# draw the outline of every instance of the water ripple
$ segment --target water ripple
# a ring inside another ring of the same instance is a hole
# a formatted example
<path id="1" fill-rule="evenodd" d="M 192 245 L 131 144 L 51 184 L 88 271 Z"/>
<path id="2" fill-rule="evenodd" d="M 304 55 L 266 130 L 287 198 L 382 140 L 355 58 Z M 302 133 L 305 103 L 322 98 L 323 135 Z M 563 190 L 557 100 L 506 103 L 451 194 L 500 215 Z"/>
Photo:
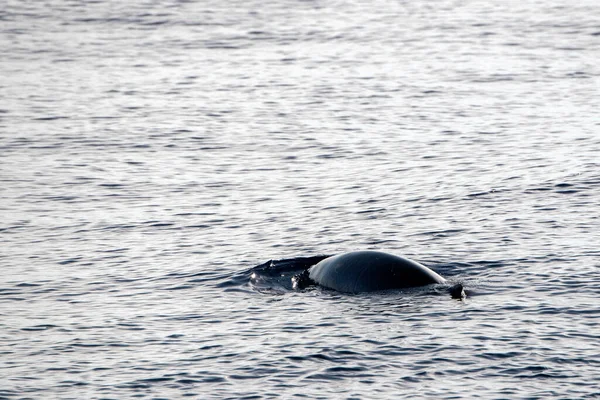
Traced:
<path id="1" fill-rule="evenodd" d="M 0 65 L 0 90 L 5 101 L 0 110 L 0 243 L 0 339 L 2 398 L 131 398 L 420 398 L 585 398 L 597 395 L 598 260 L 600 184 L 597 129 L 598 80 L 598 6 L 595 1 L 567 2 L 390 3 L 248 2 L 164 2 L 8 2 L 0 12 L 3 61 Z M 418 260 L 469 290 L 465 301 L 454 301 L 437 289 L 346 295 L 327 290 L 292 291 L 291 276 L 328 255 L 359 249 L 384 250 Z"/>

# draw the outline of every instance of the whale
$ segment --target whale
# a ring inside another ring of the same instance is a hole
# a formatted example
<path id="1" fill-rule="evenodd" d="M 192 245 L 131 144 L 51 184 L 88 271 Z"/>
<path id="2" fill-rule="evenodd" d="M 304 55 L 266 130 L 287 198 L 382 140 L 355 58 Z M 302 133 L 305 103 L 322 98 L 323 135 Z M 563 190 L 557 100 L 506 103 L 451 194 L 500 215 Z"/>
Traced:
<path id="1" fill-rule="evenodd" d="M 345 293 L 357 293 L 416 287 L 434 284 L 447 284 L 446 279 L 427 267 L 415 261 L 399 256 L 379 251 L 363 250 L 344 253 L 325 258 L 292 278 L 294 288 L 302 289 L 311 285 L 315 285 Z M 465 294 L 461 283 L 448 288 L 453 298 L 464 298 Z"/>

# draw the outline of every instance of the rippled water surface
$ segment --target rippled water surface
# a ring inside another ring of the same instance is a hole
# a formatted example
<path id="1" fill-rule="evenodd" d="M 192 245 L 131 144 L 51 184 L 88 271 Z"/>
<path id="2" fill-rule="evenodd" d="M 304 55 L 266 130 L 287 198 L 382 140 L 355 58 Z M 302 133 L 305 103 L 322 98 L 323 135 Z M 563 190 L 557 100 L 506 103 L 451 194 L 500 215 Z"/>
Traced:
<path id="1" fill-rule="evenodd" d="M 24 2 L 7 0 L 0 10 L 0 399 L 226 398 L 600 398 L 600 249 L 600 3 L 591 0 L 455 1 L 230 1 Z M 361 249 L 377 249 L 413 258 L 468 289 L 469 297 L 458 302 L 438 288 L 349 295 L 318 288 L 293 291 L 289 273 L 307 258 Z"/>

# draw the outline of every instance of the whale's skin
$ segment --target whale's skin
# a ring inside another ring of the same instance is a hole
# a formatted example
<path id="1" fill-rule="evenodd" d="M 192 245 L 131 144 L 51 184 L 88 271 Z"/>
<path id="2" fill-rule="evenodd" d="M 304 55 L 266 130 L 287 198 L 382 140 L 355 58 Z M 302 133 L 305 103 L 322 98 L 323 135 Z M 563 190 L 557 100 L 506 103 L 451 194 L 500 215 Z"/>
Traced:
<path id="1" fill-rule="evenodd" d="M 356 251 L 337 255 L 324 259 L 309 269 L 309 278 L 320 286 L 342 292 L 355 293 L 423 286 L 430 284 L 441 284 L 447 282 L 444 278 L 425 266 L 409 259 L 378 251 Z"/>

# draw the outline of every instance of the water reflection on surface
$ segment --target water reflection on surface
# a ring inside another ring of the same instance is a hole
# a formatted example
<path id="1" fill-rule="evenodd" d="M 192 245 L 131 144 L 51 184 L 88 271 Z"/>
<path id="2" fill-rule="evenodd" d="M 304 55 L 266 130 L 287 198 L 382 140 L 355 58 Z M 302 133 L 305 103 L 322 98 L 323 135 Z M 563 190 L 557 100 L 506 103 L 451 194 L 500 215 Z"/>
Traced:
<path id="1" fill-rule="evenodd" d="M 186 2 L 180 1 L 8 3 L 1 12 L 0 113 L 0 251 L 1 377 L 3 398 L 118 398 L 122 397 L 311 398 L 587 397 L 598 394 L 595 327 L 598 323 L 598 203 L 600 183 L 597 127 L 599 34 L 596 2 L 444 2 L 342 2 Z M 419 260 L 455 282 L 462 282 L 474 293 L 462 302 L 431 291 L 346 295 L 316 288 L 298 293 L 276 279 L 253 285 L 248 272 L 266 261 L 331 254 L 360 249 L 385 250 Z"/>

